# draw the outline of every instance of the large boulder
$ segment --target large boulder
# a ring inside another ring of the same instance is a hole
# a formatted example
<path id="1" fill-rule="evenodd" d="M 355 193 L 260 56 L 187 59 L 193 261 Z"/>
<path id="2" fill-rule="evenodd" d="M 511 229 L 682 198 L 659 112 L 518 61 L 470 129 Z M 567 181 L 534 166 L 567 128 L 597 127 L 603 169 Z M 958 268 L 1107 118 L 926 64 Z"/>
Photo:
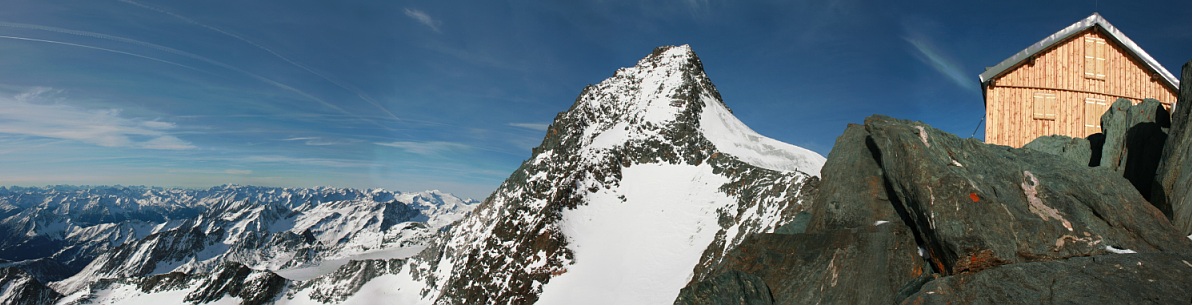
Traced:
<path id="1" fill-rule="evenodd" d="M 904 300 L 904 304 L 1142 304 L 1176 304 L 1187 305 L 1192 303 L 1191 263 L 1188 256 L 1169 253 L 1150 254 L 1122 254 L 1088 257 L 1076 257 L 1065 260 L 1011 264 L 979 272 L 936 279 L 928 283 L 915 294 Z"/>
<path id="2" fill-rule="evenodd" d="M 739 271 L 731 270 L 720 274 L 707 280 L 682 288 L 674 304 L 726 305 L 753 305 L 774 304 L 769 287 L 760 277 Z"/>
<path id="3" fill-rule="evenodd" d="M 892 203 L 882 171 L 874 155 L 876 149 L 869 138 L 864 126 L 851 123 L 837 140 L 822 169 L 820 187 L 809 209 L 811 220 L 806 231 L 817 232 L 829 229 L 858 227 L 872 225 L 877 222 L 902 222 Z"/>
<path id="4" fill-rule="evenodd" d="M 883 223 L 878 225 L 798 234 L 758 234 L 750 236 L 727 256 L 711 275 L 715 276 L 683 288 L 675 304 L 715 304 L 771 302 L 779 304 L 894 304 L 913 293 L 932 277 L 931 269 L 921 255 L 909 229 L 901 223 Z M 771 294 L 768 299 L 760 294 L 764 292 Z"/>
<path id="5" fill-rule="evenodd" d="M 1022 147 L 1026 149 L 1034 150 L 1059 156 L 1070 162 L 1084 166 L 1090 166 L 1092 159 L 1092 145 L 1090 140 L 1082 138 L 1077 138 L 1060 135 L 1040 136 Z"/>
<path id="6" fill-rule="evenodd" d="M 1154 182 L 1154 187 L 1151 199 L 1153 204 L 1161 210 L 1171 220 L 1175 227 L 1187 235 L 1192 233 L 1191 223 L 1192 219 L 1191 203 L 1192 199 L 1192 178 L 1191 174 L 1192 144 L 1192 129 L 1190 117 L 1192 107 L 1191 86 L 1191 66 L 1188 62 L 1183 66 L 1179 98 L 1173 109 L 1171 120 L 1172 125 L 1162 151 L 1160 163 Z"/>
<path id="7" fill-rule="evenodd" d="M 931 128 L 925 124 L 875 115 L 866 119 L 865 124 L 871 138 L 877 144 L 883 171 L 905 213 L 913 218 L 914 233 L 926 244 L 936 271 L 946 275 L 979 271 L 998 265 L 1107 254 L 1112 250 L 1129 249 L 1142 252 L 1180 252 L 1190 250 L 1190 241 L 1174 229 L 1163 215 L 1146 201 L 1120 176 L 1110 171 L 1061 162 L 1057 157 L 1036 151 L 984 144 L 976 139 L 965 139 Z"/>
<path id="8" fill-rule="evenodd" d="M 838 139 L 823 169 L 814 200 L 794 221 L 773 234 L 761 234 L 750 236 L 715 267 L 710 277 L 683 288 L 676 300 L 676 304 L 749 304 L 768 303 L 791 304 L 891 304 L 900 301 L 930 279 L 933 272 L 926 260 L 922 258 L 914 235 L 891 201 L 893 197 L 877 160 L 877 151 L 863 125 L 850 124 Z"/>
<path id="9" fill-rule="evenodd" d="M 1105 139 L 1102 148 L 1099 166 L 1116 171 L 1132 183 L 1145 199 L 1151 198 L 1152 186 L 1170 125 L 1170 117 L 1159 101 L 1152 99 L 1146 99 L 1137 105 L 1126 99 L 1117 99 L 1101 118 L 1102 129 Z"/>
<path id="10" fill-rule="evenodd" d="M 850 125 L 838 140 L 825 165 L 814 199 L 786 234 L 752 234 L 712 268 L 711 273 L 681 289 L 675 304 L 746 303 L 812 304 L 970 303 L 1107 303 L 1100 299 L 1085 299 L 1088 293 L 1117 303 L 1189 301 L 1188 289 L 1189 266 L 1177 258 L 1188 258 L 1191 243 L 1119 173 L 1039 151 L 984 144 L 974 139 L 962 139 L 920 123 L 873 115 L 862 125 Z M 1134 268 L 1130 275 L 1121 271 L 1130 264 L 1154 265 L 1148 268 Z M 1038 278 L 1034 289 L 1026 290 L 1025 279 Z M 1104 282 L 1102 286 L 1086 287 L 1086 282 Z M 1156 290 L 1143 294 L 1128 290 Z M 1092 292 L 1120 286 L 1119 290 Z M 1162 280 L 1172 284 L 1146 284 Z"/>

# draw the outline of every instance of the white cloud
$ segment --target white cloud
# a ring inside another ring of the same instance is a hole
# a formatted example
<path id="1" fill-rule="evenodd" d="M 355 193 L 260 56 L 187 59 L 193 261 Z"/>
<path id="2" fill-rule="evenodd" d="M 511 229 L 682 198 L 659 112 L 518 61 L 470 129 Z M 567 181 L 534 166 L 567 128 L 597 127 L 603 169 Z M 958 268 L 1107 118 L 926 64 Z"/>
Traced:
<path id="1" fill-rule="evenodd" d="M 396 141 L 394 142 L 380 142 L 375 144 L 379 145 L 397 148 L 401 149 L 410 153 L 422 155 L 435 155 L 447 152 L 466 150 L 473 148 L 471 146 L 464 144 L 452 142 L 436 141 L 419 142 L 409 141 Z"/>
<path id="2" fill-rule="evenodd" d="M 547 123 L 508 123 L 509 126 L 517 127 L 527 129 L 538 131 L 544 131 L 548 128 L 549 124 Z"/>
<path id="3" fill-rule="evenodd" d="M 349 144 L 354 143 L 361 142 L 361 140 L 345 138 L 343 139 L 331 139 L 319 137 L 292 137 L 294 138 L 283 139 L 283 141 L 304 141 L 304 145 L 315 146 L 325 146 L 336 145 Z"/>
<path id="4" fill-rule="evenodd" d="M 176 124 L 169 122 L 157 121 L 157 119 L 150 121 L 142 122 L 142 126 L 153 129 L 162 130 L 175 128 Z"/>
<path id="5" fill-rule="evenodd" d="M 371 166 L 371 164 L 350 160 L 315 158 L 302 158 L 272 155 L 266 155 L 264 156 L 251 156 L 235 158 L 231 161 L 247 163 L 275 163 L 314 166 L 333 167 L 343 168 L 348 167 L 362 167 Z"/>
<path id="6" fill-rule="evenodd" d="M 15 100 L 28 103 L 38 102 L 44 98 L 50 96 L 61 93 L 63 90 L 56 90 L 52 88 L 48 87 L 44 87 L 38 86 L 39 87 L 34 87 L 24 92 L 18 94 L 14 96 Z"/>
<path id="7" fill-rule="evenodd" d="M 100 110 L 88 110 L 61 104 L 53 105 L 32 103 L 43 98 L 48 93 L 53 93 L 52 89 L 37 87 L 24 92 L 9 96 L 0 96 L 0 133 L 23 135 L 70 140 L 107 147 L 125 147 L 168 150 L 194 149 L 195 145 L 169 134 L 165 131 L 175 127 L 174 123 L 155 120 L 143 121 L 121 117 L 121 111 L 116 109 Z"/>
<path id="8" fill-rule="evenodd" d="M 405 8 L 404 11 L 405 15 L 415 20 L 439 33 L 440 31 L 439 26 L 441 23 L 435 20 L 428 14 L 420 10 Z"/>
<path id="9" fill-rule="evenodd" d="M 251 170 L 237 169 L 227 169 L 223 171 L 225 172 L 223 173 L 234 175 L 249 175 L 253 173 L 253 171 Z"/>
<path id="10" fill-rule="evenodd" d="M 965 90 L 977 90 L 978 86 L 975 80 L 963 70 L 951 53 L 942 51 L 942 48 L 924 33 L 934 33 L 940 26 L 927 21 L 915 19 L 908 19 L 903 22 L 906 34 L 901 38 L 914 48 L 912 54 L 924 64 Z"/>

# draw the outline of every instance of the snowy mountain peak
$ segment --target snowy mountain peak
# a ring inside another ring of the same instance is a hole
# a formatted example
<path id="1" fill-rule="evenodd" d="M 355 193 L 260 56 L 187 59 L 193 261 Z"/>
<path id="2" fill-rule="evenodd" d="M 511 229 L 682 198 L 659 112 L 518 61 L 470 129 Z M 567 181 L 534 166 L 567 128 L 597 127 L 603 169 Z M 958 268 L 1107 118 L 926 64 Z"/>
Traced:
<path id="1" fill-rule="evenodd" d="M 506 181 L 471 214 L 447 231 L 438 245 L 428 249 L 407 266 L 413 269 L 392 281 L 424 284 L 414 295 L 399 294 L 398 300 L 455 304 L 590 303 L 670 303 L 689 278 L 703 273 L 749 233 L 767 232 L 793 219 L 803 204 L 808 184 L 825 159 L 814 152 L 758 135 L 733 116 L 704 71 L 702 63 L 688 45 L 659 47 L 632 67 L 618 69 L 610 78 L 584 89 L 570 109 L 557 115 L 540 146 Z M 341 300 L 347 297 L 316 294 L 313 299 Z"/>
<path id="2" fill-rule="evenodd" d="M 657 47 L 650 55 L 638 61 L 636 66 L 619 69 L 612 77 L 585 89 L 571 109 L 559 116 L 546 139 L 548 147 L 555 147 L 563 143 L 552 134 L 581 126 L 585 128 L 577 130 L 585 161 L 601 162 L 603 152 L 623 146 L 636 146 L 647 143 L 676 143 L 697 134 L 715 146 L 720 152 L 734 156 L 743 161 L 759 167 L 784 172 L 797 170 L 817 177 L 824 158 L 815 152 L 763 136 L 749 128 L 734 116 L 704 71 L 702 62 L 689 45 Z"/>

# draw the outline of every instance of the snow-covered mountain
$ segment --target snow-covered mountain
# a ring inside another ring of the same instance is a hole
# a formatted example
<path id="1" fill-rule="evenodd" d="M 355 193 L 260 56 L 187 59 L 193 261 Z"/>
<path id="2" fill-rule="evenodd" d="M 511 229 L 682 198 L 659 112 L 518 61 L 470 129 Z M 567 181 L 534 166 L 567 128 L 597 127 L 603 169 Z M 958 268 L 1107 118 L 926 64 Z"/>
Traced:
<path id="1" fill-rule="evenodd" d="M 15 284 L 38 289 L 49 287 L 48 296 L 68 295 L 62 302 L 81 303 L 121 301 L 166 289 L 188 290 L 183 295 L 210 291 L 214 283 L 229 279 L 209 277 L 216 271 L 233 271 L 230 275 L 246 277 L 244 271 L 256 271 L 280 278 L 275 283 L 283 284 L 289 279 L 307 279 L 330 271 L 355 258 L 403 258 L 421 251 L 438 230 L 468 214 L 478 203 L 438 191 L 414 193 L 334 188 L 274 188 L 226 185 L 204 190 L 133 187 L 96 187 L 0 188 L 0 206 L 13 207 L 0 222 L 3 231 L 0 267 L 9 269 L 0 287 L 9 288 Z M 165 279 L 174 280 L 173 286 L 155 286 Z M 158 301 L 180 304 L 184 299 Z M 196 296 L 186 301 L 210 301 Z M 185 286 L 187 282 L 196 283 L 196 288 Z M 120 284 L 137 284 L 131 289 Z M 274 300 L 273 292 L 264 301 Z"/>
<path id="2" fill-rule="evenodd" d="M 558 115 L 540 146 L 476 211 L 440 235 L 437 243 L 410 259 L 355 261 L 332 274 L 293 284 L 278 302 L 295 302 L 513 304 L 540 302 L 562 304 L 578 303 L 599 304 L 624 303 L 669 304 L 691 279 L 704 274 L 747 234 L 772 231 L 796 217 L 825 159 L 817 153 L 759 135 L 734 117 L 702 69 L 702 63 L 688 45 L 659 48 L 632 67 L 620 69 L 612 77 L 596 85 L 586 87 L 570 109 Z"/>
<path id="3" fill-rule="evenodd" d="M 200 190 L 113 187 L 105 189 L 68 187 L 0 189 L 0 225 L 12 229 L 0 244 L 29 248 L 48 244 L 61 251 L 25 258 L 3 257 L 10 266 L 23 266 L 7 278 L 45 296 L 25 294 L 24 299 L 41 298 L 69 304 L 104 303 L 264 303 L 297 304 L 326 303 L 388 304 L 621 303 L 670 304 L 684 285 L 707 274 L 734 247 L 750 234 L 776 231 L 796 218 L 813 189 L 824 158 L 813 152 L 759 135 L 731 114 L 689 45 L 656 48 L 649 56 L 596 85 L 586 87 L 570 109 L 559 114 L 532 155 L 485 201 L 478 203 L 438 192 L 409 193 L 329 188 L 297 189 L 226 186 Z M 27 273 L 36 262 L 59 264 L 70 272 L 68 277 L 37 279 Z"/>

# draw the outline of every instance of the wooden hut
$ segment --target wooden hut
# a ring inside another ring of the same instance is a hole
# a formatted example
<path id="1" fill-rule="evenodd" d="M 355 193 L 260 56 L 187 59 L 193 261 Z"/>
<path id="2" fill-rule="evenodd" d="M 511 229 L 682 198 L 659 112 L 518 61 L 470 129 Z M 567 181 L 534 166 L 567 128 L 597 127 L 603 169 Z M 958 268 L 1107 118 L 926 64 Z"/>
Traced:
<path id="1" fill-rule="evenodd" d="M 1039 136 L 1056 134 L 1082 138 L 1101 131 L 1100 118 L 1114 100 L 1125 97 L 1137 104 L 1145 98 L 1156 98 L 1169 108 L 1177 99 L 1178 80 L 1130 39 L 1098 14 L 1094 14 L 1057 32 L 987 69 L 979 75 L 986 112 L 985 142 L 1020 147 Z"/>

